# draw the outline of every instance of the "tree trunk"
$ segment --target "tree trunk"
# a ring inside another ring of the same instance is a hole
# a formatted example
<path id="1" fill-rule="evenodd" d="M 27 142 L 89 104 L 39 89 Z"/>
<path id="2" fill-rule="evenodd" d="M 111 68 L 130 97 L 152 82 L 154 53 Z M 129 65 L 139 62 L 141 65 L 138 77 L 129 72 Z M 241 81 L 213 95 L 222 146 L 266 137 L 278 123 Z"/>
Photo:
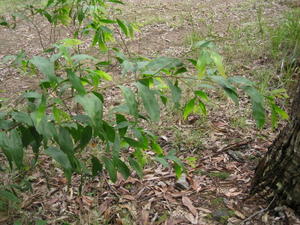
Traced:
<path id="1" fill-rule="evenodd" d="M 266 190 L 270 190 L 272 194 L 274 194 L 275 199 L 274 204 L 285 204 L 296 210 L 297 213 L 300 213 L 300 83 L 299 81 L 292 106 L 291 115 L 291 120 L 281 132 L 270 147 L 267 153 L 258 165 L 255 172 L 255 176 L 252 182 L 252 187 L 251 194 L 259 193 Z"/>

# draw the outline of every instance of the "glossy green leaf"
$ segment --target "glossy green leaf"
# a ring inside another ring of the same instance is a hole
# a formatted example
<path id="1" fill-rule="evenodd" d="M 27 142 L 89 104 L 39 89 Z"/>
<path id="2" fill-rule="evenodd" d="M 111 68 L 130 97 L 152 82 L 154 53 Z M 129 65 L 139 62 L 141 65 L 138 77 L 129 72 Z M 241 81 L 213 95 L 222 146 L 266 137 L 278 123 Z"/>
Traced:
<path id="1" fill-rule="evenodd" d="M 187 119 L 188 116 L 194 111 L 195 103 L 195 98 L 194 98 L 190 100 L 189 101 L 184 107 L 183 114 L 183 118 L 186 119 Z"/>
<path id="2" fill-rule="evenodd" d="M 208 99 L 208 95 L 204 92 L 200 90 L 198 90 L 194 92 L 196 96 L 197 96 L 206 101 L 210 100 Z"/>

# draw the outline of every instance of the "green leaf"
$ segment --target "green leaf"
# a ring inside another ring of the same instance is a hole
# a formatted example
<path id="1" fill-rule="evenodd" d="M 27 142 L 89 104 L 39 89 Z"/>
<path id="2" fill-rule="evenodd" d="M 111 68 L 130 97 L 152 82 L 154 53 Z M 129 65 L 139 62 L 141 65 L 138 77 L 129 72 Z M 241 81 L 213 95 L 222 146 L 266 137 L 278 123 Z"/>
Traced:
<path id="1" fill-rule="evenodd" d="M 78 95 L 76 96 L 75 99 L 78 103 L 82 105 L 84 109 L 87 114 L 91 119 L 93 123 L 93 125 L 97 127 L 98 126 L 102 124 L 102 118 L 103 108 L 102 110 L 103 105 L 101 101 L 95 94 L 89 93 L 90 94 L 82 95 L 84 96 Z"/>
<path id="2" fill-rule="evenodd" d="M 106 0 L 109 2 L 121 4 L 125 4 L 121 1 L 119 0 Z"/>
<path id="3" fill-rule="evenodd" d="M 245 86 L 241 88 L 248 94 L 251 99 L 252 105 L 252 112 L 253 116 L 256 121 L 257 126 L 260 128 L 262 128 L 265 123 L 265 114 L 264 103 L 264 99 L 263 97 L 254 87 L 250 86 Z"/>
<path id="4" fill-rule="evenodd" d="M 213 51 L 210 51 L 210 55 L 215 64 L 216 65 L 219 72 L 223 77 L 226 77 L 225 71 L 222 61 L 222 59 L 221 54 L 220 56 L 217 52 Z"/>
<path id="5" fill-rule="evenodd" d="M 44 74 L 49 80 L 49 81 L 53 82 L 57 82 L 57 78 L 55 74 L 54 66 L 54 62 L 52 62 L 46 58 L 44 57 L 39 56 L 35 56 L 29 61 L 38 68 L 40 72 Z"/>
<path id="6" fill-rule="evenodd" d="M 108 140 L 109 141 L 113 143 L 115 139 L 115 132 L 114 128 L 107 123 L 108 122 L 103 121 L 103 129 Z"/>
<path id="7" fill-rule="evenodd" d="M 42 97 L 42 95 L 41 94 L 36 92 L 31 91 L 29 92 L 25 92 L 23 95 L 24 98 L 31 99 L 41 99 Z"/>
<path id="8" fill-rule="evenodd" d="M 153 151 L 158 155 L 163 155 L 164 153 L 163 149 L 161 148 L 159 144 L 155 141 L 152 141 L 152 142 L 151 146 Z"/>
<path id="9" fill-rule="evenodd" d="M 181 167 L 184 168 L 184 165 L 179 158 L 174 155 L 175 153 L 175 151 L 170 151 L 166 157 L 165 155 L 165 158 L 170 160 L 174 162 Z"/>
<path id="10" fill-rule="evenodd" d="M 12 117 L 16 122 L 23 123 L 29 126 L 33 126 L 33 122 L 29 114 L 24 112 L 14 112 L 10 115 L 12 115 Z"/>
<path id="11" fill-rule="evenodd" d="M 73 88 L 81 95 L 87 94 L 86 93 L 86 91 L 82 84 L 80 79 L 72 70 L 68 69 L 67 70 L 67 74 L 69 79 L 71 83 Z"/>
<path id="12" fill-rule="evenodd" d="M 118 158 L 114 157 L 113 160 L 113 164 L 114 162 L 115 166 L 117 169 L 122 175 L 126 180 L 130 175 L 130 171 L 127 165 L 122 161 Z"/>
<path id="13" fill-rule="evenodd" d="M 180 67 L 183 65 L 181 61 L 180 60 L 176 58 L 160 57 L 151 61 L 146 65 L 145 70 L 143 73 L 145 74 L 154 75 L 164 69 L 170 69 L 178 67 Z"/>
<path id="14" fill-rule="evenodd" d="M 197 48 L 203 48 L 207 47 L 209 48 L 213 47 L 213 45 L 212 41 L 208 40 L 201 40 L 203 41 L 199 41 L 195 43 L 194 47 Z"/>
<path id="15" fill-rule="evenodd" d="M 50 147 L 45 150 L 45 154 L 49 155 L 51 157 L 57 162 L 58 162 L 61 167 L 63 168 L 65 176 L 68 180 L 69 182 L 71 181 L 72 171 L 72 167 L 68 157 L 63 151 L 58 148 L 54 147 Z"/>
<path id="16" fill-rule="evenodd" d="M 140 142 L 130 138 L 126 137 L 123 138 L 124 140 L 125 141 L 132 147 L 135 148 L 142 148 L 144 147 L 143 143 Z"/>
<path id="17" fill-rule="evenodd" d="M 209 66 L 210 60 L 209 55 L 207 51 L 202 51 L 198 59 L 197 58 L 196 66 L 195 66 L 198 72 L 198 75 L 201 80 L 205 75 L 206 70 L 207 66 L 208 64 Z"/>
<path id="18" fill-rule="evenodd" d="M 247 86 L 253 86 L 254 84 L 254 82 L 253 82 L 248 79 L 244 77 L 238 76 L 233 76 L 235 77 L 231 77 L 227 80 L 231 83 L 235 83 Z"/>
<path id="19" fill-rule="evenodd" d="M 139 82 L 136 84 L 139 90 L 139 93 L 142 99 L 143 103 L 144 106 L 151 120 L 156 122 L 159 121 L 160 117 L 160 107 L 155 96 L 153 91 L 151 90 L 146 86 Z"/>
<path id="20" fill-rule="evenodd" d="M 184 107 L 183 114 L 183 118 L 186 120 L 189 115 L 194 111 L 195 103 L 195 98 L 191 99 Z"/>
<path id="21" fill-rule="evenodd" d="M 198 90 L 194 92 L 196 96 L 197 96 L 206 101 L 208 101 L 209 100 L 207 94 L 204 92 L 200 90 Z"/>
<path id="22" fill-rule="evenodd" d="M 94 70 L 93 73 L 95 73 L 101 78 L 108 81 L 112 81 L 112 79 L 111 75 L 110 75 L 107 73 L 101 70 Z"/>
<path id="23" fill-rule="evenodd" d="M 198 102 L 198 106 L 197 106 L 200 110 L 202 114 L 206 115 L 207 113 L 206 107 L 204 103 L 203 102 L 199 100 Z"/>
<path id="24" fill-rule="evenodd" d="M 129 157 L 129 162 L 131 167 L 136 171 L 137 175 L 141 178 L 143 177 L 143 172 L 142 168 L 139 163 L 135 160 L 133 158 Z"/>
<path id="25" fill-rule="evenodd" d="M 179 164 L 178 165 L 175 161 L 173 166 L 175 171 L 176 177 L 178 180 L 180 178 L 183 172 L 183 166 L 182 168 Z"/>
<path id="26" fill-rule="evenodd" d="M 126 117 L 120 114 L 116 114 L 116 121 L 118 125 L 118 126 L 119 135 L 122 137 L 126 134 L 128 127 L 129 124 L 126 118 L 124 118 Z M 120 125 L 123 124 L 123 125 L 121 128 Z"/>
<path id="27" fill-rule="evenodd" d="M 86 126 L 86 128 L 85 126 L 81 133 L 80 142 L 78 146 L 76 147 L 82 149 L 89 143 L 92 138 L 93 132 L 92 128 L 90 126 Z"/>
<path id="28" fill-rule="evenodd" d="M 20 135 L 16 129 L 15 129 L 11 131 L 9 136 L 7 140 L 8 147 L 9 147 L 8 149 L 18 169 L 21 169 L 23 166 L 23 158 L 24 154 L 23 149 L 22 140 Z"/>
<path id="29" fill-rule="evenodd" d="M 286 112 L 282 109 L 276 105 L 275 104 L 274 108 L 277 114 L 281 116 L 282 119 L 289 119 L 289 115 L 286 113 L 288 112 Z"/>
<path id="30" fill-rule="evenodd" d="M 92 165 L 92 175 L 95 176 L 96 176 L 102 172 L 102 169 L 103 167 L 98 158 L 94 156 L 93 155 L 91 159 Z"/>
<path id="31" fill-rule="evenodd" d="M 60 127 L 59 130 L 58 140 L 58 144 L 60 145 L 61 150 L 62 150 L 67 154 L 73 154 L 74 150 L 73 141 L 71 136 L 69 132 L 66 128 Z"/>
<path id="32" fill-rule="evenodd" d="M 83 43 L 81 40 L 77 39 L 66 38 L 68 39 L 65 39 L 61 41 L 63 46 L 66 47 L 72 47 L 80 45 Z"/>
<path id="33" fill-rule="evenodd" d="M 107 170 L 109 175 L 112 182 L 115 183 L 117 180 L 117 171 L 112 161 L 111 159 L 110 161 L 110 159 L 106 157 L 102 157 L 102 159 L 104 163 L 104 165 L 106 169 Z"/>
<path id="34" fill-rule="evenodd" d="M 237 106 L 239 101 L 238 96 L 236 90 L 236 88 L 229 83 L 224 77 L 218 76 L 210 76 L 210 79 L 214 82 L 221 86 L 225 92 L 233 101 Z"/>
<path id="35" fill-rule="evenodd" d="M 165 158 L 166 157 L 160 156 L 156 156 L 154 159 L 161 164 L 166 168 L 170 167 L 169 166 L 169 164 Z"/>
<path id="36" fill-rule="evenodd" d="M 70 121 L 71 119 L 70 115 L 62 110 L 58 108 L 55 106 L 52 107 L 53 116 L 56 122 L 59 124 L 66 121 Z"/>
<path id="37" fill-rule="evenodd" d="M 89 55 L 85 54 L 76 54 L 78 55 L 74 55 L 70 58 L 73 60 L 77 62 L 83 61 L 85 60 L 89 60 L 98 61 L 97 59 Z"/>
<path id="38" fill-rule="evenodd" d="M 42 117 L 39 123 L 33 122 L 35 123 L 35 127 L 39 134 L 43 135 L 44 136 L 49 139 L 57 136 L 56 128 L 55 127 L 53 123 L 48 121 L 48 120 L 47 116 L 43 116 L 45 117 Z M 35 114 L 32 113 L 31 116 L 33 119 L 34 122 L 35 120 Z"/>
<path id="39" fill-rule="evenodd" d="M 116 20 L 122 31 L 128 38 L 129 34 L 127 27 L 123 22 L 124 21 L 122 21 L 118 19 Z"/>
<path id="40" fill-rule="evenodd" d="M 138 107 L 136 99 L 134 94 L 130 88 L 129 87 L 121 86 L 120 87 L 120 88 L 125 98 L 126 104 L 128 107 L 130 114 L 136 117 L 138 116 Z"/>
<path id="41" fill-rule="evenodd" d="M 172 98 L 174 103 L 179 105 L 179 104 L 181 97 L 182 92 L 180 88 L 179 89 L 177 81 L 174 85 L 171 81 L 167 80 L 167 82 L 172 94 Z"/>

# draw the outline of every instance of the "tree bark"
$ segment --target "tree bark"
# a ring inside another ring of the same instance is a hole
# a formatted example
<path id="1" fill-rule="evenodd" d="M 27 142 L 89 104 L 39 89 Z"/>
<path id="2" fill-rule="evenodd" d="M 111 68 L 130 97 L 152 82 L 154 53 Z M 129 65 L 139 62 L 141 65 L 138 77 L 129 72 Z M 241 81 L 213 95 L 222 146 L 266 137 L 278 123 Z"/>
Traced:
<path id="1" fill-rule="evenodd" d="M 270 147 L 267 153 L 257 166 L 254 177 L 252 181 L 252 186 L 251 193 L 253 194 L 268 190 L 272 193 L 275 198 L 274 204 L 282 204 L 287 205 L 296 210 L 297 213 L 300 213 L 300 81 L 299 81 L 292 106 L 291 115 L 291 120 L 280 133 Z"/>

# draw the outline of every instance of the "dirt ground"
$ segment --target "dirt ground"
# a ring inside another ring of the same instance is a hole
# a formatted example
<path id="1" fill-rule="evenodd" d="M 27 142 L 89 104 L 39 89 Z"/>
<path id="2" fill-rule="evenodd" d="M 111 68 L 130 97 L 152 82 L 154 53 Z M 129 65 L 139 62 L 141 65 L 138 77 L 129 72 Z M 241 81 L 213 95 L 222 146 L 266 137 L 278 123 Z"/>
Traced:
<path id="1" fill-rule="evenodd" d="M 126 180 L 121 178 L 114 185 L 104 176 L 96 180 L 89 180 L 83 186 L 83 196 L 78 195 L 79 177 L 75 176 L 72 187 L 68 187 L 61 171 L 54 168 L 49 159 L 41 157 L 38 171 L 31 175 L 33 193 L 24 193 L 20 212 L 11 212 L 11 215 L 0 215 L 0 224 L 10 224 L 14 216 L 21 219 L 25 225 L 41 219 L 51 224 L 196 224 L 203 225 L 226 224 L 300 224 L 290 209 L 283 207 L 276 212 L 267 210 L 268 205 L 264 196 L 249 196 L 249 190 L 256 163 L 265 152 L 277 133 L 269 127 L 258 131 L 249 116 L 249 111 L 247 107 L 241 109 L 232 107 L 228 102 L 221 99 L 215 101 L 207 118 L 201 118 L 191 125 L 181 124 L 165 118 L 159 125 L 153 125 L 161 140 L 161 144 L 167 151 L 177 147 L 179 156 L 187 165 L 186 177 L 183 181 L 188 186 L 182 187 L 176 181 L 173 171 L 151 163 L 146 167 L 144 179 L 140 180 L 133 176 Z M 139 28 L 135 40 L 126 40 L 131 54 L 152 57 L 159 55 L 181 57 L 196 54 L 190 50 L 193 42 L 205 39 L 214 40 L 224 58 L 229 75 L 245 75 L 253 79 L 254 70 L 260 71 L 272 66 L 263 50 L 266 43 L 259 41 L 259 26 L 258 13 L 260 13 L 265 26 L 272 26 L 272 19 L 279 16 L 289 7 L 278 0 L 263 1 L 259 0 L 129 0 L 125 6 L 120 7 L 123 12 L 115 16 L 134 22 Z M 0 58 L 17 53 L 23 49 L 30 57 L 42 51 L 37 36 L 31 26 L 24 21 L 13 30 L 0 28 Z M 0 63 L 0 98 L 15 98 L 24 91 L 37 88 L 37 77 L 22 74 L 17 70 L 8 68 Z M 191 159 L 196 156 L 196 160 Z"/>

